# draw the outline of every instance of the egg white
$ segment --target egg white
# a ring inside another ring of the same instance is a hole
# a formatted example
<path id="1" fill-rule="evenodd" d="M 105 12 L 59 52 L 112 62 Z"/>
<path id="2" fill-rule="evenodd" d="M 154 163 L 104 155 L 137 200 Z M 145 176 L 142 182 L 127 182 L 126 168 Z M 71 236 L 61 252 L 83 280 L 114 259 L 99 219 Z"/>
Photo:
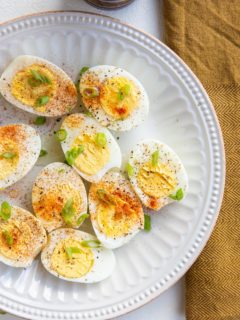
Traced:
<path id="1" fill-rule="evenodd" d="M 15 128 L 16 134 L 12 136 L 13 141 L 17 144 L 19 151 L 19 160 L 17 166 L 14 171 L 4 179 L 0 180 L 0 189 L 4 189 L 7 187 L 12 185 L 25 176 L 32 168 L 36 162 L 39 156 L 41 148 L 41 141 L 40 137 L 35 130 L 31 126 L 23 124 L 11 124 L 4 126 L 0 127 L 0 131 L 13 126 Z M 1 140 L 0 143 L 1 145 Z"/>
<path id="2" fill-rule="evenodd" d="M 127 131 L 141 124 L 146 118 L 148 114 L 149 108 L 149 99 L 147 94 L 143 86 L 137 78 L 125 70 L 121 68 L 113 66 L 104 65 L 100 65 L 88 69 L 82 76 L 80 82 L 80 93 L 82 94 L 86 77 L 91 73 L 98 79 L 101 84 L 106 80 L 110 78 L 122 76 L 130 80 L 135 84 L 139 91 L 139 101 L 138 105 L 134 111 L 127 118 L 123 120 L 116 120 L 112 116 L 107 114 L 101 106 L 100 103 L 97 109 L 90 106 L 84 105 L 93 115 L 101 125 L 107 127 L 112 130 L 117 131 Z"/>
<path id="3" fill-rule="evenodd" d="M 53 275 L 61 279 L 72 282 L 87 283 L 95 283 L 103 280 L 111 276 L 115 266 L 115 257 L 112 251 L 102 247 L 98 248 L 91 248 L 94 256 L 94 261 L 93 265 L 91 269 L 88 273 L 83 276 L 79 278 L 67 278 L 60 275 L 55 271 L 51 267 L 51 257 L 55 248 L 60 241 L 69 237 L 77 239 L 81 241 L 86 240 L 97 240 L 97 238 L 85 232 L 68 228 L 63 228 L 52 231 L 48 236 L 48 243 L 42 252 L 41 257 L 42 262 L 47 271 Z"/>
<path id="4" fill-rule="evenodd" d="M 66 225 L 63 219 L 60 221 L 56 219 L 51 221 L 44 220 L 38 215 L 35 209 L 37 204 L 41 198 L 42 194 L 46 194 L 57 184 L 63 184 L 67 183 L 74 187 L 80 195 L 82 200 L 81 208 L 79 212 L 77 212 L 73 219 L 76 220 L 82 215 L 87 213 L 87 195 L 85 187 L 81 178 L 71 167 L 63 163 L 55 162 L 50 164 L 43 168 L 35 180 L 34 185 L 32 191 L 32 204 L 36 215 L 41 221 L 48 232 L 50 232 L 55 229 Z M 77 224 L 76 225 L 72 225 L 77 228 L 81 226 Z M 68 196 L 71 198 L 71 195 Z"/>
<path id="5" fill-rule="evenodd" d="M 144 140 L 140 142 L 134 147 L 130 153 L 129 163 L 133 169 L 133 174 L 129 178 L 132 185 L 135 191 L 143 203 L 146 207 L 150 208 L 149 204 L 151 197 L 144 193 L 142 189 L 138 185 L 137 179 L 139 171 L 143 164 L 151 160 L 151 156 L 157 149 L 159 152 L 159 162 L 167 165 L 173 174 L 177 182 L 176 188 L 172 191 L 172 195 L 176 193 L 178 189 L 182 189 L 185 197 L 188 187 L 188 178 L 187 173 L 179 157 L 170 147 L 163 143 L 156 140 L 150 139 L 148 140 Z M 157 199 L 157 208 L 153 210 L 158 210 L 166 205 L 175 201 L 169 197 L 162 197 Z"/>
<path id="6" fill-rule="evenodd" d="M 66 95 L 63 102 L 57 94 L 51 98 L 51 101 L 54 102 L 54 107 L 49 108 L 46 112 L 41 112 L 37 110 L 31 106 L 25 104 L 20 101 L 13 96 L 10 89 L 12 81 L 17 72 L 26 68 L 34 64 L 41 64 L 47 67 L 51 71 L 55 74 L 58 80 L 64 87 L 69 86 L 75 87 L 74 83 L 70 78 L 64 71 L 54 64 L 42 58 L 36 56 L 26 55 L 22 55 L 15 58 L 5 70 L 2 75 L 0 79 L 0 92 L 5 99 L 15 106 L 25 111 L 39 115 L 49 117 L 55 117 L 60 116 L 67 113 L 76 106 L 77 102 L 77 91 L 75 97 L 71 98 Z"/>
<path id="7" fill-rule="evenodd" d="M 90 188 L 89 195 L 89 210 L 91 218 L 92 225 L 95 233 L 97 237 L 104 247 L 111 249 L 114 249 L 122 246 L 127 243 L 143 228 L 144 224 L 144 211 L 141 212 L 141 222 L 139 219 L 139 223 L 133 226 L 132 230 L 127 234 L 123 236 L 117 237 L 110 237 L 105 234 L 100 228 L 96 219 L 92 218 L 96 215 L 98 205 L 100 204 L 100 201 L 95 198 L 93 192 L 93 188 Z M 128 193 L 132 198 L 136 198 L 138 202 L 139 201 L 137 196 L 131 186 L 130 182 L 124 177 L 122 173 L 113 170 L 106 173 L 100 182 L 106 182 L 111 184 L 115 184 L 116 188 L 117 188 L 121 191 Z"/>
<path id="8" fill-rule="evenodd" d="M 65 129 L 67 133 L 67 137 L 61 144 L 64 154 L 71 149 L 71 146 L 75 138 L 80 135 L 87 134 L 91 136 L 101 132 L 105 134 L 107 141 L 107 145 L 110 151 L 110 158 L 108 162 L 100 171 L 93 175 L 89 175 L 81 171 L 75 166 L 73 164 L 73 168 L 86 180 L 90 182 L 96 182 L 100 180 L 106 172 L 112 168 L 119 168 L 121 165 L 121 152 L 119 147 L 116 141 L 110 132 L 99 124 L 93 118 L 78 113 L 76 114 L 72 114 L 65 118 L 62 124 L 61 129 Z M 74 127 L 70 124 L 74 122 Z"/>
<path id="9" fill-rule="evenodd" d="M 32 252 L 30 250 L 31 255 L 22 259 L 16 259 L 16 260 L 5 257 L 2 253 L 0 248 L 0 261 L 5 264 L 13 267 L 22 268 L 30 267 L 34 259 L 40 252 L 46 244 L 47 240 L 46 232 L 43 226 L 39 220 L 32 214 L 26 210 L 20 207 L 12 206 L 11 218 L 9 219 L 9 223 L 12 219 L 14 220 L 21 221 L 27 223 L 33 231 L 31 239 L 27 239 L 33 248 Z M 5 223 L 0 217 L 0 226 Z"/>

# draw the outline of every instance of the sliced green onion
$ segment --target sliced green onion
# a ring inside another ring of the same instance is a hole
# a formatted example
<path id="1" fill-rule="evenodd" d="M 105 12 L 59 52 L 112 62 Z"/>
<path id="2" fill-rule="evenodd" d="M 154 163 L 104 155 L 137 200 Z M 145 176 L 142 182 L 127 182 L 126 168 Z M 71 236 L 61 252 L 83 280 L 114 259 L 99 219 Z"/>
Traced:
<path id="1" fill-rule="evenodd" d="M 70 165 L 73 165 L 77 157 L 82 153 L 83 153 L 84 149 L 84 146 L 80 145 L 77 147 L 75 147 L 68 151 L 67 151 L 65 155 L 67 163 Z"/>
<path id="2" fill-rule="evenodd" d="M 93 116 L 91 112 L 90 111 L 86 111 L 85 114 L 87 116 L 92 118 Z"/>
<path id="3" fill-rule="evenodd" d="M 69 199 L 68 199 L 63 208 L 61 214 L 66 224 L 71 224 L 72 220 L 73 217 L 76 211 L 74 207 L 73 206 L 73 199 L 71 198 Z"/>
<path id="4" fill-rule="evenodd" d="M 153 166 L 157 166 L 159 158 L 159 151 L 158 150 L 156 151 L 152 154 L 152 164 Z"/>
<path id="5" fill-rule="evenodd" d="M 129 95 L 131 88 L 132 87 L 128 84 L 124 85 L 118 92 L 118 100 L 122 101 L 125 97 Z"/>
<path id="6" fill-rule="evenodd" d="M 46 105 L 49 101 L 49 97 L 47 96 L 41 96 L 43 97 L 39 97 L 36 101 L 36 107 L 40 107 Z"/>
<path id="7" fill-rule="evenodd" d="M 9 219 L 11 216 L 12 208 L 10 204 L 6 201 L 3 201 L 1 205 L 0 213 L 0 217 L 5 221 L 9 220 Z"/>
<path id="8" fill-rule="evenodd" d="M 183 199 L 184 195 L 184 193 L 181 187 L 180 189 L 178 189 L 175 195 L 169 195 L 169 199 L 170 197 L 171 199 L 179 201 Z"/>
<path id="9" fill-rule="evenodd" d="M 110 203 L 110 204 L 114 203 L 112 196 L 109 194 L 103 189 L 98 189 L 96 192 L 99 199 L 104 202 L 108 204 Z"/>
<path id="10" fill-rule="evenodd" d="M 151 216 L 144 214 L 144 230 L 146 231 L 150 231 L 151 229 Z"/>
<path id="11" fill-rule="evenodd" d="M 35 119 L 34 124 L 37 125 L 42 125 L 46 122 L 46 118 L 43 116 L 39 116 Z"/>
<path id="12" fill-rule="evenodd" d="M 34 79 L 40 82 L 41 83 L 46 83 L 51 84 L 51 82 L 49 78 L 35 70 L 31 69 L 30 71 Z"/>
<path id="13" fill-rule="evenodd" d="M 68 258 L 71 259 L 73 254 L 78 253 L 82 253 L 82 250 L 80 248 L 76 247 L 65 247 L 65 251 L 67 255 Z"/>
<path id="14" fill-rule="evenodd" d="M 81 245 L 84 247 L 94 248 L 98 248 L 101 247 L 101 242 L 98 240 L 85 240 L 81 242 Z"/>
<path id="15" fill-rule="evenodd" d="M 88 218 L 89 218 L 90 215 L 88 213 L 84 213 L 86 214 L 83 214 L 79 217 L 77 221 L 77 225 L 79 226 Z"/>
<path id="16" fill-rule="evenodd" d="M 86 66 L 84 67 L 80 70 L 80 74 L 79 72 L 80 77 L 90 68 Z"/>
<path id="17" fill-rule="evenodd" d="M 134 172 L 134 168 L 129 164 L 131 163 L 127 163 L 126 167 L 126 171 L 129 177 L 133 176 Z"/>
<path id="18" fill-rule="evenodd" d="M 65 140 L 67 137 L 67 131 L 64 129 L 60 129 L 56 132 L 55 136 L 57 140 L 61 142 Z"/>
<path id="19" fill-rule="evenodd" d="M 88 88 L 84 88 L 83 92 L 83 96 L 86 98 L 93 98 L 99 96 L 99 89 L 96 87 L 90 87 Z"/>
<path id="20" fill-rule="evenodd" d="M 42 157 L 48 154 L 48 152 L 46 150 L 42 149 L 41 148 L 39 157 Z"/>
<path id="21" fill-rule="evenodd" d="M 5 152 L 1 154 L 1 157 L 7 159 L 12 159 L 18 154 L 11 152 Z"/>
<path id="22" fill-rule="evenodd" d="M 62 168 L 58 170 L 58 173 L 64 173 L 65 171 L 66 170 Z"/>
<path id="23" fill-rule="evenodd" d="M 100 132 L 96 134 L 95 138 L 95 142 L 96 142 L 98 146 L 103 147 L 105 147 L 107 143 L 107 139 L 105 133 Z"/>
<path id="24" fill-rule="evenodd" d="M 2 232 L 3 235 L 8 245 L 8 246 L 12 246 L 13 244 L 13 238 L 11 234 L 6 230 Z"/>

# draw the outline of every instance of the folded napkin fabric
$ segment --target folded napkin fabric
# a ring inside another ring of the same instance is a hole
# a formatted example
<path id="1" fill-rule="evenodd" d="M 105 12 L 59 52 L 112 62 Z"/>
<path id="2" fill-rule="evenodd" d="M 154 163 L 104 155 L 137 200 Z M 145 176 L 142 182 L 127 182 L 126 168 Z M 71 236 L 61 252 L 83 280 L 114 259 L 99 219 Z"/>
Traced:
<path id="1" fill-rule="evenodd" d="M 186 306 L 187 320 L 240 320 L 240 0 L 164 0 L 165 43 L 171 48 L 185 61 L 199 78 L 208 93 L 216 111 L 223 133 L 226 156 L 226 187 L 222 207 L 218 221 L 211 237 L 199 258 L 186 275 Z"/>

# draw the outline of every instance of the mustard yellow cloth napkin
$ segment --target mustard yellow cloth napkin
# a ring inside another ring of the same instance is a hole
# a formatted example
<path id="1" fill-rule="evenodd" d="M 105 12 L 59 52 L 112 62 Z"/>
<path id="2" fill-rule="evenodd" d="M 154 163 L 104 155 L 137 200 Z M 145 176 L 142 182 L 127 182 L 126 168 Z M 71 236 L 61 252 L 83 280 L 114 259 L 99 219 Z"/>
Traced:
<path id="1" fill-rule="evenodd" d="M 187 274 L 186 281 L 186 311 L 188 320 L 240 320 L 240 0 L 164 0 L 165 41 L 191 68 L 200 79 L 207 91 L 212 101 L 218 116 L 224 137 L 227 165 L 226 188 L 222 207 L 218 221 L 213 233 L 207 245 L 196 262 Z"/>

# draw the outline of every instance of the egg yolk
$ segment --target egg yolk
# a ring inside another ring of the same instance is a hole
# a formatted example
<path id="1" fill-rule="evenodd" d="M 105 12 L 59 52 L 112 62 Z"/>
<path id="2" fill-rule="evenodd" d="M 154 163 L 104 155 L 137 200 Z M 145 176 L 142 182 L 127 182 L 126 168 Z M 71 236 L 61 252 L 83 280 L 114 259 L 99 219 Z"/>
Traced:
<path id="1" fill-rule="evenodd" d="M 76 137 L 71 147 L 74 148 L 74 147 L 83 146 L 83 151 L 76 159 L 74 163 L 74 164 L 78 169 L 84 173 L 89 175 L 93 175 L 97 173 L 109 162 L 110 158 L 110 151 L 107 145 L 103 147 L 103 146 L 98 145 L 95 140 L 95 136 L 92 136 L 84 134 L 84 135 Z"/>
<path id="2" fill-rule="evenodd" d="M 63 220 L 61 213 L 64 206 L 69 199 L 73 199 L 73 206 L 76 213 L 81 212 L 82 199 L 80 194 L 78 190 L 73 187 L 70 183 L 63 183 L 61 184 L 57 184 L 53 187 L 48 189 L 47 192 L 42 195 L 37 203 L 33 203 L 34 210 L 37 216 L 44 220 L 49 222 L 54 221 L 62 222 Z M 75 222 L 76 218 L 75 216 L 75 220 L 73 217 L 73 222 Z"/>
<path id="3" fill-rule="evenodd" d="M 60 241 L 55 248 L 52 254 L 51 259 L 51 268 L 60 275 L 67 278 L 79 278 L 89 273 L 92 268 L 94 261 L 94 257 L 93 253 L 91 249 L 86 247 L 83 247 L 78 239 L 71 238 L 67 238 Z M 66 252 L 66 248 L 79 248 L 79 253 L 73 253 L 71 257 L 68 256 Z"/>
<path id="4" fill-rule="evenodd" d="M 49 70 L 46 66 L 38 64 L 34 64 L 26 68 L 17 72 L 14 77 L 11 84 L 11 91 L 13 96 L 22 103 L 28 105 L 37 109 L 38 111 L 43 112 L 45 111 L 46 107 L 45 108 L 46 103 L 37 102 L 42 98 L 47 97 L 49 99 L 55 95 L 56 91 L 56 81 L 53 72 Z"/>
<path id="5" fill-rule="evenodd" d="M 16 260 L 22 260 L 31 256 L 32 250 L 31 240 L 32 238 L 32 231 L 29 225 L 23 221 L 19 221 L 12 219 L 7 222 L 2 224 L 0 231 L 0 253 L 4 256 L 9 259 Z M 13 242 L 11 246 L 8 244 L 4 235 L 6 231 L 12 238 Z"/>
<path id="6" fill-rule="evenodd" d="M 17 167 L 19 160 L 19 152 L 17 144 L 13 141 L 9 139 L 3 137 L 0 141 L 0 180 L 3 180 L 7 178 L 10 174 L 14 173 Z"/>
<path id="7" fill-rule="evenodd" d="M 124 77 L 114 77 L 105 80 L 101 87 L 100 92 L 100 102 L 102 107 L 107 114 L 111 116 L 115 119 L 118 120 L 127 118 L 137 107 L 139 102 L 139 93 L 137 88 L 135 84 L 130 80 Z"/>
<path id="8" fill-rule="evenodd" d="M 141 216 L 140 214 L 142 211 L 140 203 L 139 203 L 129 195 L 125 193 L 118 191 L 113 192 L 109 191 L 109 192 L 106 196 L 110 201 L 100 201 L 100 202 L 97 208 L 97 221 L 101 231 L 109 237 L 118 237 L 126 235 L 137 225 L 141 224 Z"/>
<path id="9" fill-rule="evenodd" d="M 137 177 L 137 181 L 138 185 L 144 193 L 151 197 L 155 198 L 159 198 L 167 196 L 176 188 L 177 182 L 173 173 L 168 166 L 159 162 L 156 166 L 152 166 L 151 162 L 146 162 L 140 169 Z"/>

